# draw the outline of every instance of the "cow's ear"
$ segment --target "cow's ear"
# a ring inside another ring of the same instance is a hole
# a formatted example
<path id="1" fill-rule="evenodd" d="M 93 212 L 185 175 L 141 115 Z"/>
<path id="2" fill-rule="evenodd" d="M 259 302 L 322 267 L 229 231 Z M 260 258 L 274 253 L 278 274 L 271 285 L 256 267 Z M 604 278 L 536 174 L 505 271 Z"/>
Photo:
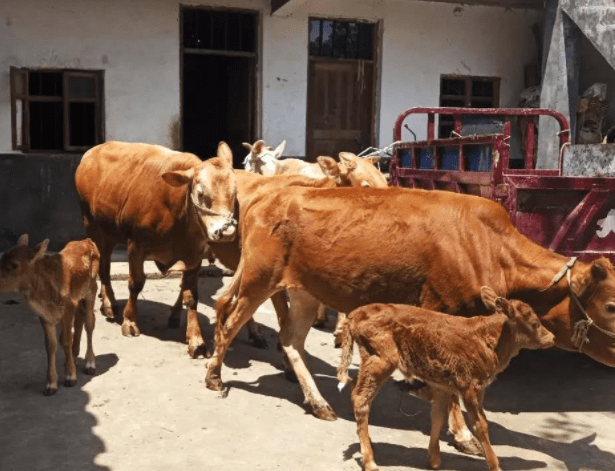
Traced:
<path id="1" fill-rule="evenodd" d="M 274 156 L 277 160 L 278 159 L 281 157 L 282 157 L 285 147 L 286 143 L 285 139 L 275 150 L 274 152 Z"/>
<path id="2" fill-rule="evenodd" d="M 243 148 L 244 147 L 250 151 L 251 153 L 253 149 L 253 147 L 250 143 L 244 142 L 242 144 Z"/>
<path id="3" fill-rule="evenodd" d="M 593 283 L 597 283 L 605 279 L 608 275 L 608 270 L 612 267 L 608 259 L 600 258 L 593 261 L 589 267 L 585 267 L 575 271 L 577 272 L 571 277 L 570 287 L 573 293 L 578 297 L 582 297 L 586 291 Z"/>
<path id="4" fill-rule="evenodd" d="M 232 152 L 229 146 L 223 141 L 221 141 L 218 146 L 217 153 L 217 157 L 228 167 L 232 167 L 233 163 L 233 159 Z"/>
<path id="5" fill-rule="evenodd" d="M 172 186 L 176 187 L 180 187 L 188 184 L 191 182 L 194 175 L 194 167 L 187 170 L 182 170 L 163 173 L 162 177 L 165 182 Z"/>
<path id="6" fill-rule="evenodd" d="M 255 157 L 259 155 L 262 152 L 265 145 L 263 140 L 258 140 L 254 145 L 252 148 L 252 153 L 253 153 Z"/>
<path id="7" fill-rule="evenodd" d="M 487 286 L 483 286 L 481 289 L 481 298 L 484 304 L 488 310 L 492 312 L 496 310 L 495 302 L 498 297 L 495 291 L 491 287 Z"/>
<path id="8" fill-rule="evenodd" d="M 346 167 L 348 171 L 349 172 L 350 172 L 356 169 L 356 160 L 357 158 L 355 154 L 345 152 L 341 152 L 339 155 L 340 160 Z"/>
<path id="9" fill-rule="evenodd" d="M 340 173 L 340 169 L 338 164 L 332 157 L 326 156 L 317 156 L 317 162 L 324 174 L 328 177 L 339 177 Z"/>
<path id="10" fill-rule="evenodd" d="M 364 160 L 370 163 L 375 166 L 380 160 L 380 157 L 376 156 L 369 156 L 371 157 L 366 157 L 362 160 Z"/>
<path id="11" fill-rule="evenodd" d="M 28 234 L 24 234 L 19 237 L 19 238 L 17 242 L 17 252 L 19 257 L 23 259 L 27 258 L 28 254 L 28 249 L 29 239 Z"/>
<path id="12" fill-rule="evenodd" d="M 33 248 L 32 251 L 32 260 L 35 260 L 41 258 L 45 255 L 46 252 L 48 247 L 49 239 L 46 239 L 40 243 Z"/>

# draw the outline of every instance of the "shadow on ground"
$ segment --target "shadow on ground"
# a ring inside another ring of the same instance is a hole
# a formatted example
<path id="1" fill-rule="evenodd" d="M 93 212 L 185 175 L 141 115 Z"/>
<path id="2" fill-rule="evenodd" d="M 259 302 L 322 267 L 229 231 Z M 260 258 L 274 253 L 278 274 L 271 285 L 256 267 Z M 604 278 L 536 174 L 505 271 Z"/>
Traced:
<path id="1" fill-rule="evenodd" d="M 83 351 L 77 362 L 78 384 L 70 389 L 63 386 L 63 352 L 59 352 L 58 369 L 60 384 L 57 394 L 48 398 L 43 395 L 46 379 L 46 357 L 43 331 L 37 318 L 17 295 L 0 294 L 0 423 L 3 431 L 0 435 L 0 470 L 53 470 L 72 469 L 104 471 L 109 469 L 95 464 L 96 456 L 105 451 L 104 443 L 92 430 L 97 424 L 94 416 L 85 410 L 90 400 L 89 394 L 82 389 L 93 377 L 84 374 Z M 118 357 L 114 354 L 96 356 L 97 377 L 103 375 L 118 363 Z"/>

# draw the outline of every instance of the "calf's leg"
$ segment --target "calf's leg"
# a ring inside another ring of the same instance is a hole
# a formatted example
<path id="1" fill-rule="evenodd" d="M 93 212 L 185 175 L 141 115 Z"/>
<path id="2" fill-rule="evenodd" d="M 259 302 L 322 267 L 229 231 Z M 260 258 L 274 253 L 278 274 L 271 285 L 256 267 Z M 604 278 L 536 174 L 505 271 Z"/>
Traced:
<path id="1" fill-rule="evenodd" d="M 128 249 L 129 275 L 129 298 L 123 312 L 123 321 L 121 329 L 124 336 L 140 336 L 140 331 L 137 325 L 137 299 L 144 286 L 145 281 L 144 262 L 145 258 L 143 252 L 134 241 L 129 241 L 127 245 Z"/>
<path id="2" fill-rule="evenodd" d="M 45 335 L 45 342 L 48 362 L 47 377 L 47 383 L 44 392 L 45 397 L 55 394 L 58 388 L 57 383 L 56 356 L 57 343 L 56 332 L 56 326 L 43 318 L 39 318 Z"/>
<path id="3" fill-rule="evenodd" d="M 428 458 L 430 469 L 440 469 L 441 463 L 439 440 L 442 427 L 446 422 L 451 398 L 450 394 L 441 391 L 433 390 L 433 398 L 431 404 L 431 431 L 428 452 Z"/>
<path id="4" fill-rule="evenodd" d="M 360 443 L 361 453 L 363 457 L 363 467 L 365 471 L 377 471 L 378 468 L 375 461 L 368 429 L 368 422 L 371 405 L 377 393 L 384 382 L 388 379 L 396 368 L 377 356 L 370 356 L 360 345 L 361 357 L 361 364 L 356 383 L 352 389 L 351 398 L 353 405 L 354 413 L 357 424 L 357 431 Z"/>
<path id="5" fill-rule="evenodd" d="M 481 445 L 490 471 L 501 471 L 498 458 L 492 448 L 490 443 L 488 431 L 488 425 L 482 404 L 483 395 L 483 391 L 471 391 L 463 394 L 463 400 L 465 405 L 471 422 L 472 430 Z"/>
<path id="6" fill-rule="evenodd" d="M 75 358 L 73 355 L 73 347 L 74 349 L 72 334 L 73 325 L 78 307 L 78 305 L 68 304 L 70 305 L 65 306 L 61 322 L 62 330 L 60 339 L 65 355 L 65 379 L 64 386 L 71 387 L 75 385 L 77 381 Z"/>
<path id="7" fill-rule="evenodd" d="M 293 368 L 303 392 L 306 401 L 310 406 L 315 416 L 323 420 L 337 420 L 336 414 L 320 393 L 306 365 L 305 358 L 305 339 L 314 321 L 319 302 L 303 290 L 289 290 L 290 306 L 286 316 L 280 316 L 280 331 L 279 338 L 286 356 Z"/>

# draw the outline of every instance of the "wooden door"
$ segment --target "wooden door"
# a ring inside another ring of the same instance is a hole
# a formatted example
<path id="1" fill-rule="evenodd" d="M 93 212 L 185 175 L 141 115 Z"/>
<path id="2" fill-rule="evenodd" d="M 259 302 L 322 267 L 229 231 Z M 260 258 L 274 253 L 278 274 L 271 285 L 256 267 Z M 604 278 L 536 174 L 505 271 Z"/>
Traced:
<path id="1" fill-rule="evenodd" d="M 308 93 L 308 110 L 306 156 L 310 161 L 321 155 L 335 156 L 342 151 L 357 153 L 372 144 L 373 78 L 373 63 L 361 60 L 339 60 L 311 59 L 310 63 Z"/>

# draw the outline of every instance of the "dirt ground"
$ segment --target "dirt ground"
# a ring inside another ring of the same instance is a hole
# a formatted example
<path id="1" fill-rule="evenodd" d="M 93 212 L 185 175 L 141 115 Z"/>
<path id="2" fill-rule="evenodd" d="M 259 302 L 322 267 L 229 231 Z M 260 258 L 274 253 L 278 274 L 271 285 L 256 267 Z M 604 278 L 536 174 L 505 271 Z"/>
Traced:
<path id="1" fill-rule="evenodd" d="M 319 421 L 306 410 L 299 386 L 284 379 L 281 354 L 276 349 L 277 322 L 270 302 L 262 306 L 256 315 L 271 346 L 267 351 L 253 348 L 242 331 L 227 356 L 222 376 L 230 391 L 225 399 L 204 387 L 205 359 L 189 359 L 185 342 L 185 315 L 180 330 L 166 328 L 169 308 L 178 295 L 179 279 L 148 280 L 139 302 L 139 316 L 142 334 L 139 338 L 123 338 L 118 324 L 106 321 L 98 311 L 94 342 L 98 374 L 92 378 L 83 374 L 85 343 L 78 362 L 79 380 L 74 388 L 60 387 L 56 396 L 44 397 L 46 358 L 41 325 L 18 294 L 0 294 L 0 471 L 87 470 L 138 471 L 215 469 L 224 470 L 360 470 L 360 455 L 348 390 L 338 393 L 336 380 L 323 376 L 316 378 L 317 384 L 340 418 L 334 422 Z M 615 471 L 615 410 L 614 371 L 580 355 L 551 350 L 522 353 L 486 392 L 486 407 L 492 441 L 503 470 L 524 470 Z M 405 394 L 390 380 L 378 396 L 372 412 L 370 431 L 378 464 L 384 471 L 426 469 L 429 422 L 429 405 Z M 314 373 L 334 376 L 340 353 L 333 346 L 332 316 L 326 329 L 312 331 L 308 337 L 309 366 Z M 214 301 L 231 279 L 227 277 L 200 278 L 200 321 L 211 347 Z M 444 433 L 441 441 L 443 469 L 463 471 L 487 469 L 482 458 L 462 456 L 450 446 Z M 122 308 L 128 294 L 126 281 L 112 282 Z M 114 264 L 114 271 L 121 271 L 121 264 Z"/>

